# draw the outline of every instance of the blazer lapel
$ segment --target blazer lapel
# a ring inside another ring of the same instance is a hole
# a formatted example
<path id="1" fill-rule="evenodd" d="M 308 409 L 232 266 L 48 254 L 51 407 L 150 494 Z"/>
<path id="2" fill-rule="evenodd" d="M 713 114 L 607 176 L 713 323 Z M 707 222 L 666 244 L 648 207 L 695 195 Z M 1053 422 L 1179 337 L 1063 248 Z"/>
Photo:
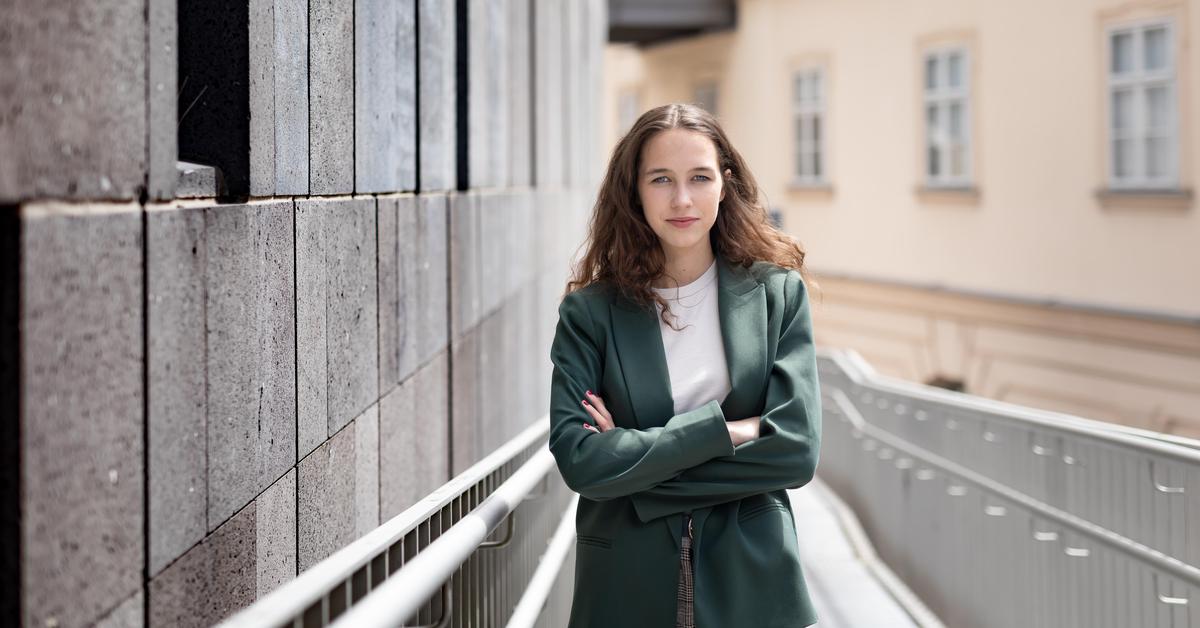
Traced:
<path id="1" fill-rule="evenodd" d="M 720 404 L 728 419 L 738 419 L 752 416 L 764 390 L 767 375 L 766 312 L 765 286 L 754 281 L 748 270 L 733 265 L 718 254 L 718 307 L 722 337 L 731 384 L 731 392 Z M 609 304 L 618 359 L 636 424 L 641 429 L 662 426 L 674 415 L 674 404 L 665 352 L 656 311 L 651 307 L 642 308 L 619 296 Z"/>
<path id="2" fill-rule="evenodd" d="M 639 307 L 619 295 L 610 305 L 617 356 L 624 379 L 629 405 L 633 410 L 635 424 L 641 429 L 663 425 L 673 414 L 673 401 L 667 364 L 656 312 L 652 309 Z"/>
<path id="3" fill-rule="evenodd" d="M 736 420 L 753 416 L 761 410 L 758 404 L 763 398 L 769 372 L 767 338 L 768 322 L 765 285 L 755 281 L 748 270 L 730 265 L 724 258 L 718 257 L 720 289 L 719 294 L 720 324 L 732 390 L 720 406 L 727 419 Z"/>

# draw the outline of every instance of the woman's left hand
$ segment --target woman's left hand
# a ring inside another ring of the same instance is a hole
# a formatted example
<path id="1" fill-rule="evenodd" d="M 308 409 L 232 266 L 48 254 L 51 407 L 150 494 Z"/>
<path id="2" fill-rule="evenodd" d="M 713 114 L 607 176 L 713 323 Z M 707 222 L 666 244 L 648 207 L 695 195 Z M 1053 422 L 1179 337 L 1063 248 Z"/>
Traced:
<path id="1" fill-rule="evenodd" d="M 609 412 L 605 406 L 603 401 L 589 389 L 586 393 L 586 397 L 582 402 L 583 406 L 596 421 L 599 431 L 603 432 L 614 429 L 615 425 Z M 591 427 L 590 424 L 585 424 L 586 427 Z"/>

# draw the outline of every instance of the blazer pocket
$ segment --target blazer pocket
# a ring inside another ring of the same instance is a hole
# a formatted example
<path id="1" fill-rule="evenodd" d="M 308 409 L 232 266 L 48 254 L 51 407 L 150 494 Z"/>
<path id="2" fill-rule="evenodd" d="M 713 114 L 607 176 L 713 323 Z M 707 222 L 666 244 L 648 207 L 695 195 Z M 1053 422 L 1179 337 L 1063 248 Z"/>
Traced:
<path id="1" fill-rule="evenodd" d="M 772 511 L 788 511 L 788 507 L 782 503 L 771 501 L 766 503 L 755 505 L 740 511 L 737 518 L 738 522 L 743 522 Z"/>
<path id="2" fill-rule="evenodd" d="M 611 539 L 596 536 L 581 534 L 577 534 L 577 541 L 579 544 L 602 549 L 612 549 L 612 543 Z"/>

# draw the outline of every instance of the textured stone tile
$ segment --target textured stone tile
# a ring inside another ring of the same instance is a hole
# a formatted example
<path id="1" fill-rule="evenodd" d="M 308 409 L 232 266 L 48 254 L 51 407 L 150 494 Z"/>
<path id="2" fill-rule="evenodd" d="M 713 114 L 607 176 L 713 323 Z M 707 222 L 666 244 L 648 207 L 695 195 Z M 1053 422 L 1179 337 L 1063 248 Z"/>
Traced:
<path id="1" fill-rule="evenodd" d="M 275 194 L 306 195 L 309 191 L 309 31 L 307 7 L 302 3 L 277 0 L 274 7 L 274 79 L 275 118 L 274 122 L 275 144 Z"/>
<path id="2" fill-rule="evenodd" d="M 549 346 L 543 354 L 537 340 L 538 311 L 539 305 L 536 292 L 537 285 L 532 279 L 527 281 L 519 288 L 514 301 L 518 323 L 514 342 L 520 349 L 516 368 L 518 397 L 515 404 L 516 412 L 523 424 L 527 424 L 542 415 L 540 408 L 540 397 L 536 395 L 537 388 L 536 381 L 540 371 L 539 367 L 542 360 L 548 360 Z"/>
<path id="3" fill-rule="evenodd" d="M 373 0 L 355 0 L 355 190 L 360 193 L 411 190 L 415 188 L 416 106 L 415 59 L 415 0 L 380 2 Z"/>
<path id="4" fill-rule="evenodd" d="M 86 199 L 135 199 L 147 172 L 146 93 L 146 3 L 142 0 L 115 0 L 82 9 L 73 3 L 0 3 L 0 55 L 4 68 L 0 73 L 0 203 L 43 197 Z"/>
<path id="5" fill-rule="evenodd" d="M 517 242 L 524 243 L 531 241 L 535 232 L 535 216 L 531 190 L 512 190 L 512 206 L 513 216 L 512 225 Z M 516 245 L 513 252 L 513 294 L 519 291 L 521 287 L 533 280 L 536 270 L 538 252 L 528 245 Z"/>
<path id="6" fill-rule="evenodd" d="M 564 57 L 565 53 L 563 3 L 552 0 L 535 0 L 537 4 L 534 10 L 534 56 L 539 61 L 535 65 L 534 115 L 540 129 L 564 129 L 561 133 L 535 133 L 535 182 L 540 186 L 560 184 L 565 183 L 566 156 L 564 145 L 565 123 L 564 118 L 564 76 L 565 72 Z"/>
<path id="7" fill-rule="evenodd" d="M 425 191 L 452 190 L 456 185 L 456 53 L 456 31 L 455 2 L 440 0 L 419 0 L 419 94 L 420 190 Z"/>
<path id="8" fill-rule="evenodd" d="M 401 319 L 399 242 L 397 229 L 398 211 L 397 204 L 399 199 L 395 197 L 379 197 L 377 202 L 378 258 L 377 285 L 379 342 L 378 346 L 379 388 L 381 397 L 398 384 L 399 356 L 401 339 L 403 331 L 400 325 Z"/>
<path id="9" fill-rule="evenodd" d="M 482 400 L 481 383 L 483 374 L 480 369 L 480 341 L 483 331 L 481 325 L 466 331 L 452 346 L 453 360 L 450 391 L 453 396 L 452 412 L 451 475 L 458 475 L 479 458 L 483 448 Z"/>
<path id="10" fill-rule="evenodd" d="M 502 335 L 504 334 L 502 310 L 498 309 L 482 319 L 479 327 L 480 335 L 480 350 L 478 356 L 479 380 L 475 383 L 481 402 L 481 411 L 475 420 L 480 423 L 474 427 L 483 435 L 480 448 L 475 452 L 477 460 L 496 447 L 504 430 L 504 423 L 508 421 L 507 408 L 504 403 L 504 393 L 501 389 L 505 384 L 504 361 L 505 357 L 502 351 Z"/>
<path id="11" fill-rule="evenodd" d="M 178 126 L 177 88 L 178 54 L 177 50 L 178 28 L 176 0 L 151 0 L 147 2 L 148 20 L 148 97 L 147 101 L 149 130 L 149 160 L 148 193 L 151 199 L 168 199 L 173 196 L 177 178 L 176 163 L 178 156 Z"/>
<path id="12" fill-rule="evenodd" d="M 150 626 L 154 628 L 171 626 L 183 628 L 210 626 L 251 603 L 256 596 L 256 504 L 252 502 L 237 513 L 205 539 L 151 580 L 148 586 L 149 595 Z"/>
<path id="13" fill-rule="evenodd" d="M 508 80 L 510 58 L 507 49 L 506 29 L 509 25 L 506 2 L 479 0 L 468 0 L 468 45 L 470 81 L 468 87 L 468 145 L 470 169 L 469 176 L 471 188 L 489 188 L 505 186 L 509 178 L 508 169 L 509 101 L 505 94 L 511 87 Z"/>
<path id="14" fill-rule="evenodd" d="M 379 197 L 377 201 L 378 209 L 379 249 L 379 272 L 377 278 L 379 285 L 379 395 L 385 395 L 400 382 L 400 360 L 407 334 L 403 316 L 408 307 L 402 296 L 407 277 L 401 273 L 407 273 L 410 264 L 401 265 L 400 216 L 400 202 L 406 203 L 406 208 L 417 203 L 415 198 Z"/>
<path id="15" fill-rule="evenodd" d="M 507 270 L 507 264 L 504 258 L 508 248 L 515 243 L 510 242 L 505 235 L 507 217 L 504 211 L 503 198 L 498 192 L 487 192 L 479 194 L 479 209 L 480 231 L 487 236 L 480 238 L 479 244 L 480 266 L 481 306 L 480 317 L 486 317 L 493 312 L 504 297 L 502 279 Z"/>
<path id="16" fill-rule="evenodd" d="M 139 589 L 137 593 L 127 599 L 94 624 L 93 628 L 141 628 L 144 624 L 144 592 Z"/>
<path id="17" fill-rule="evenodd" d="M 213 207 L 206 210 L 207 261 L 208 485 L 208 526 L 211 531 L 294 465 L 296 446 L 296 360 L 294 274 L 293 203 L 287 201 Z"/>
<path id="18" fill-rule="evenodd" d="M 538 223 L 534 238 L 541 263 L 540 268 L 554 265 L 566 271 L 566 260 L 558 254 L 562 247 L 558 239 L 568 237 L 562 228 L 565 219 L 556 202 L 554 194 L 547 189 L 535 189 L 535 204 L 538 217 Z"/>
<path id="19" fill-rule="evenodd" d="M 456 340 L 478 323 L 481 307 L 481 269 L 482 263 L 480 255 L 481 228 L 480 223 L 479 196 L 473 192 L 453 193 L 449 198 L 450 260 L 450 284 L 454 292 L 452 301 L 453 307 L 450 337 Z"/>
<path id="20" fill-rule="evenodd" d="M 379 455 L 379 406 L 375 403 L 362 415 L 355 419 L 355 478 L 355 516 L 356 538 L 365 534 L 376 528 L 380 522 L 379 502 L 380 498 L 379 487 L 380 476 Z"/>
<path id="21" fill-rule="evenodd" d="M 380 503 L 380 519 L 385 521 L 404 511 L 419 499 L 417 469 L 421 462 L 415 454 L 416 409 L 415 376 L 405 381 L 384 396 L 379 405 L 380 474 L 379 479 Z"/>
<path id="22" fill-rule="evenodd" d="M 506 297 L 510 298 L 516 293 L 518 286 L 523 282 L 523 275 L 526 271 L 525 258 L 532 253 L 524 244 L 529 241 L 530 235 L 527 205 L 528 191 L 524 190 L 506 190 L 506 200 L 508 220 L 507 226 L 509 241 L 509 251 L 504 254 L 509 268 L 507 275 Z M 515 250 L 519 248 L 524 249 L 518 255 Z"/>
<path id="23" fill-rule="evenodd" d="M 508 99 L 508 149 L 506 158 L 508 163 L 508 185 L 512 187 L 523 187 L 532 184 L 532 142 L 533 138 L 531 111 L 531 37 L 530 22 L 531 0 L 508 0 L 507 43 L 508 65 L 508 77 L 502 93 Z"/>
<path id="24" fill-rule="evenodd" d="M 418 297 L 417 281 L 418 277 L 417 251 L 418 247 L 418 198 L 413 196 L 379 198 L 379 234 L 380 390 L 383 395 L 414 371 L 417 363 Z"/>
<path id="25" fill-rule="evenodd" d="M 419 496 L 424 497 L 449 480 L 447 453 L 450 449 L 449 434 L 450 411 L 449 402 L 449 392 L 450 380 L 448 351 L 440 351 L 432 361 L 415 375 L 417 419 L 415 434 L 416 455 L 420 463 L 417 476 L 417 485 Z"/>
<path id="26" fill-rule="evenodd" d="M 142 296 L 143 284 L 141 215 L 136 206 L 79 207 L 47 203 L 22 207 L 20 342 L 22 505 L 21 550 L 22 624 L 42 626 L 52 619 L 63 625 L 88 625 L 135 593 L 140 586 L 143 563 L 143 454 L 143 385 Z"/>
<path id="27" fill-rule="evenodd" d="M 467 115 L 467 157 L 469 174 L 467 187 L 474 189 L 495 187 L 490 161 L 492 153 L 491 141 L 494 134 L 489 125 L 491 121 L 487 110 L 498 104 L 489 100 L 489 73 L 497 71 L 488 43 L 489 22 L 491 18 L 487 5 L 497 3 L 484 0 L 467 0 L 467 48 L 468 58 Z"/>
<path id="28" fill-rule="evenodd" d="M 419 250 L 420 238 L 419 217 L 420 203 L 417 197 L 399 198 L 397 206 L 396 237 L 399 268 L 397 291 L 399 295 L 397 373 L 396 382 L 402 381 L 414 373 L 418 365 L 418 342 L 421 323 L 419 304 Z"/>
<path id="29" fill-rule="evenodd" d="M 21 260 L 24 255 L 21 245 L 22 217 L 14 207 L 4 207 L 0 214 L 0 417 L 0 460 L 19 461 L 22 451 L 20 416 L 21 390 L 19 385 L 22 366 L 20 351 L 21 343 Z M 21 547 L 22 469 L 19 463 L 11 462 L 0 467 L 0 524 L 0 565 L 8 566 L 0 569 L 0 590 L 15 591 L 20 590 L 22 574 L 17 567 L 21 564 Z M 0 624 L 20 624 L 22 620 L 20 595 L 0 595 Z"/>
<path id="30" fill-rule="evenodd" d="M 301 573 L 353 540 L 356 529 L 355 484 L 355 424 L 351 423 L 301 461 L 298 466 L 298 566 Z"/>
<path id="31" fill-rule="evenodd" d="M 311 194 L 349 194 L 354 190 L 354 82 L 354 24 L 353 20 L 354 0 L 313 0 L 309 3 L 310 37 L 309 69 L 311 108 L 310 133 Z"/>
<path id="32" fill-rule="evenodd" d="M 566 286 L 566 274 L 556 268 L 549 268 L 539 273 L 538 279 L 538 341 L 539 351 L 538 370 L 534 371 L 534 381 L 537 389 L 535 394 L 540 406 L 546 409 L 550 408 L 550 380 L 553 370 L 553 364 L 550 360 L 550 346 L 554 339 L 554 327 L 558 322 L 558 304 L 562 303 L 563 293 Z"/>
<path id="33" fill-rule="evenodd" d="M 562 148 L 564 179 L 568 186 L 577 185 L 581 180 L 579 175 L 584 154 L 582 139 L 587 130 L 582 128 L 577 121 L 596 118 L 588 118 L 581 116 L 588 104 L 583 95 L 584 78 L 589 71 L 582 56 L 583 46 L 582 32 L 580 18 L 582 14 L 582 3 L 574 2 L 561 4 L 564 20 L 562 32 L 563 44 L 561 62 L 565 65 L 562 80 L 563 107 L 559 113 L 564 125 L 563 143 Z M 592 91 L 587 95 L 590 100 Z"/>
<path id="34" fill-rule="evenodd" d="M 515 300 L 510 298 L 501 304 L 497 311 L 497 328 L 498 332 L 494 341 L 494 376 L 489 383 L 492 389 L 489 399 L 495 402 L 499 412 L 491 422 L 501 427 L 492 443 L 492 450 L 516 434 L 516 427 L 524 422 L 524 418 L 519 415 L 516 402 L 520 384 L 517 357 L 527 349 L 516 344 L 518 321 L 516 317 L 516 307 Z"/>
<path id="35" fill-rule="evenodd" d="M 375 200 L 367 198 L 332 202 L 326 202 L 325 226 L 328 242 L 326 257 L 328 277 L 328 340 L 329 434 L 333 434 L 378 399 L 378 328 Z"/>
<path id="36" fill-rule="evenodd" d="M 523 330 L 529 322 L 523 318 L 527 308 L 520 300 L 521 295 L 519 292 L 510 299 L 505 308 L 507 320 L 508 336 L 505 340 L 509 351 L 507 355 L 509 388 L 507 402 L 512 417 L 508 438 L 512 437 L 535 418 L 524 407 L 523 401 L 531 383 L 526 372 L 521 370 L 527 364 L 527 357 L 534 349 L 533 343 L 522 343 Z"/>
<path id="37" fill-rule="evenodd" d="M 380 401 L 380 519 L 385 521 L 400 513 L 446 482 L 449 453 L 448 363 L 443 352 Z"/>
<path id="38" fill-rule="evenodd" d="M 447 197 L 442 195 L 425 195 L 418 197 L 419 206 L 417 227 L 418 239 L 417 251 L 418 267 L 418 305 L 419 317 L 417 354 L 419 364 L 425 364 L 434 354 L 447 347 L 448 331 L 448 265 L 446 252 L 447 208 Z"/>
<path id="39" fill-rule="evenodd" d="M 539 251 L 527 243 L 536 241 L 535 236 L 537 228 L 533 200 L 533 193 L 528 190 L 512 190 L 512 225 L 516 240 L 511 248 L 509 265 L 513 270 L 514 279 L 513 283 L 514 287 L 521 286 L 533 280 L 538 266 Z"/>
<path id="40" fill-rule="evenodd" d="M 301 406 L 299 410 L 301 455 L 305 455 L 378 399 L 379 318 L 377 301 L 376 214 L 374 198 L 357 199 L 310 199 L 297 201 L 297 235 L 300 243 L 297 252 L 299 301 L 298 310 L 300 358 L 299 371 Z"/>
<path id="41" fill-rule="evenodd" d="M 325 222 L 326 208 L 321 201 L 298 199 L 296 203 L 295 223 L 296 251 L 296 311 L 297 321 L 298 451 L 300 457 L 304 457 L 327 439 L 329 408 L 328 397 L 327 322 L 328 284 L 326 256 L 327 248 Z"/>
<path id="42" fill-rule="evenodd" d="M 275 33 L 274 0 L 248 0 L 248 56 L 249 78 L 248 82 L 249 116 L 249 192 L 255 196 L 271 196 L 275 194 L 275 43 Z"/>
<path id="43" fill-rule="evenodd" d="M 296 574 L 297 558 L 296 516 L 297 512 L 296 487 L 297 471 L 293 469 L 257 497 L 255 501 L 256 521 L 255 529 L 256 577 L 256 597 L 260 598 L 271 591 L 294 578 Z"/>
<path id="44" fill-rule="evenodd" d="M 487 136 L 486 169 L 486 182 L 491 187 L 505 187 L 509 179 L 509 157 L 508 153 L 510 122 L 508 91 L 513 87 L 509 81 L 508 28 L 508 0 L 485 2 L 484 13 L 486 21 L 481 44 L 485 55 L 484 98 L 481 104 L 484 108 L 483 117 Z"/>
<path id="45" fill-rule="evenodd" d="M 417 143 L 417 92 L 416 75 L 417 71 L 416 46 L 416 0 L 395 0 L 392 4 L 397 13 L 397 27 L 395 35 L 396 72 L 388 82 L 395 85 L 396 114 L 395 133 L 399 136 L 396 144 L 398 167 L 398 191 L 411 191 L 416 189 Z"/>
<path id="46" fill-rule="evenodd" d="M 149 524 L 150 542 L 149 571 L 152 576 L 203 538 L 206 532 L 206 459 L 205 286 L 205 209 L 162 206 L 147 212 L 147 238 L 149 413 Z"/>
<path id="47" fill-rule="evenodd" d="M 587 12 L 582 38 L 586 68 L 582 99 L 585 109 L 575 115 L 580 120 L 598 119 L 604 115 L 604 106 L 600 99 L 592 98 L 590 94 L 602 92 L 605 83 L 603 57 L 608 38 L 608 6 L 606 0 L 591 0 L 584 5 Z M 581 190 L 596 190 L 600 183 L 604 166 L 602 147 L 602 129 L 597 125 L 578 125 L 585 136 L 585 143 L 581 148 L 578 160 L 581 170 L 578 180 Z"/>
<path id="48" fill-rule="evenodd" d="M 524 238 L 516 230 L 517 226 L 512 193 L 508 190 L 503 190 L 498 193 L 496 212 L 499 222 L 495 233 L 498 240 L 494 254 L 494 259 L 498 269 L 498 273 L 496 290 L 497 294 L 497 307 L 512 296 L 515 285 L 515 278 L 519 269 L 514 264 L 513 250 L 519 247 Z"/>

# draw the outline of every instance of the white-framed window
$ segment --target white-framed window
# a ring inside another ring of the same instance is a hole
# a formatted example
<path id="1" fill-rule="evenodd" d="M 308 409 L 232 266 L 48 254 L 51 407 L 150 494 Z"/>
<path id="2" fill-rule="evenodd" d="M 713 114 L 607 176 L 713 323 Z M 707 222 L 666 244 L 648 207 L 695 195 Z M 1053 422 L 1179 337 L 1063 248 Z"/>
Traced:
<path id="1" fill-rule="evenodd" d="M 718 88 L 716 82 L 710 82 L 697 85 L 694 89 L 694 95 L 693 102 L 714 116 L 718 116 Z"/>
<path id="2" fill-rule="evenodd" d="M 1108 148 L 1108 180 L 1111 189 L 1174 189 L 1178 187 L 1179 154 L 1174 45 L 1174 26 L 1168 17 L 1108 27 L 1106 31 L 1107 52 Z"/>
<path id="3" fill-rule="evenodd" d="M 972 183 L 971 142 L 971 116 L 969 58 L 966 48 L 962 46 L 945 46 L 925 51 L 923 58 L 925 164 L 925 184 L 929 187 L 970 187 Z"/>
<path id="4" fill-rule="evenodd" d="M 824 73 L 822 68 L 816 67 L 797 71 L 793 74 L 792 85 L 792 97 L 794 153 L 793 183 L 801 185 L 823 185 L 827 182 L 826 175 Z"/>

